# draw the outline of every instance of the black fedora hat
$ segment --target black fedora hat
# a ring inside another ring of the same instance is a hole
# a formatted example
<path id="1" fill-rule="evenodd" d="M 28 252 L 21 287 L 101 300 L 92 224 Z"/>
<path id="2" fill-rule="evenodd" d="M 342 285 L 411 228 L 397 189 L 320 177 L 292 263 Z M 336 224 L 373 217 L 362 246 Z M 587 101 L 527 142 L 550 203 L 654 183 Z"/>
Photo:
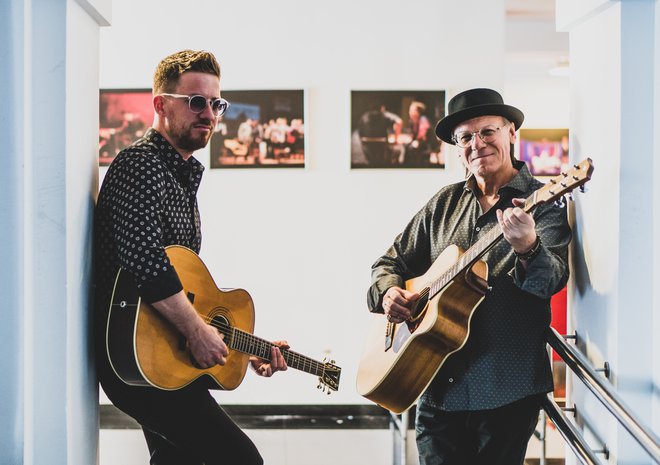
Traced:
<path id="1" fill-rule="evenodd" d="M 516 131 L 520 127 L 524 119 L 524 114 L 518 109 L 512 106 L 504 104 L 502 97 L 499 93 L 494 90 L 485 88 L 474 88 L 458 94 L 451 99 L 448 104 L 448 115 L 441 119 L 438 123 L 435 130 L 437 136 L 443 141 L 453 145 L 455 143 L 452 139 L 454 129 L 460 124 L 470 119 L 481 116 L 502 116 L 514 123 Z"/>

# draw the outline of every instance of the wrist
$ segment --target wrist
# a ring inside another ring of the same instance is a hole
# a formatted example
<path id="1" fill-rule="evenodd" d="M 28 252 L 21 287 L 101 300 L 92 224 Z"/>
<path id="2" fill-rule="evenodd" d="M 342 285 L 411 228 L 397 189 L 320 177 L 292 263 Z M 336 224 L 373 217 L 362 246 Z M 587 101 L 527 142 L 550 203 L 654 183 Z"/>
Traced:
<path id="1" fill-rule="evenodd" d="M 541 241 L 539 236 L 537 234 L 534 244 L 528 250 L 523 252 L 519 252 L 514 249 L 514 253 L 518 259 L 525 261 L 530 261 L 537 256 L 540 251 L 541 247 Z"/>

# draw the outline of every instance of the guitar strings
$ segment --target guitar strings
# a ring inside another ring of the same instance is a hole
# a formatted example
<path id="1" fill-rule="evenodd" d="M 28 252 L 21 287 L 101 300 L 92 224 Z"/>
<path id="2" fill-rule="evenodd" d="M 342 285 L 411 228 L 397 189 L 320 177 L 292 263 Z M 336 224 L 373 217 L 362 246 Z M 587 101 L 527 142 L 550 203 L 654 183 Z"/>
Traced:
<path id="1" fill-rule="evenodd" d="M 503 235 L 500 226 L 496 225 L 459 257 L 460 258 L 435 280 L 430 286 L 430 298 L 433 298 L 439 292 L 463 270 L 479 257 L 488 251 Z"/>
<path id="2" fill-rule="evenodd" d="M 231 339 L 230 343 L 231 347 L 241 352 L 257 356 L 266 360 L 271 361 L 270 353 L 271 349 L 275 344 L 246 332 L 227 324 L 218 321 L 213 318 L 204 315 L 200 315 L 204 321 L 224 333 L 231 333 Z M 289 349 L 280 349 L 288 365 L 296 369 L 317 375 L 322 375 L 325 371 L 326 365 L 304 355 L 298 353 Z M 259 348 L 252 351 L 248 351 L 250 347 L 255 347 L 255 344 Z M 261 348 L 261 353 L 257 352 Z"/>
<path id="3" fill-rule="evenodd" d="M 574 169 L 564 172 L 552 179 L 544 186 L 540 188 L 526 198 L 523 208 L 525 212 L 531 212 L 539 203 L 551 201 L 558 196 L 562 196 L 583 184 L 590 179 L 588 167 L 591 161 L 588 159 L 578 164 L 574 165 Z M 503 237 L 502 231 L 498 223 L 491 229 L 462 255 L 457 262 L 452 265 L 431 284 L 431 299 L 441 290 L 463 270 L 474 261 L 486 253 L 497 241 Z M 546 189 L 551 196 L 543 200 L 537 198 L 540 192 L 542 196 Z M 554 185 L 561 186 L 560 191 L 555 193 L 552 189 Z M 587 170 L 584 174 L 579 173 L 575 174 L 576 171 Z M 581 166 L 584 164 L 588 166 Z"/>

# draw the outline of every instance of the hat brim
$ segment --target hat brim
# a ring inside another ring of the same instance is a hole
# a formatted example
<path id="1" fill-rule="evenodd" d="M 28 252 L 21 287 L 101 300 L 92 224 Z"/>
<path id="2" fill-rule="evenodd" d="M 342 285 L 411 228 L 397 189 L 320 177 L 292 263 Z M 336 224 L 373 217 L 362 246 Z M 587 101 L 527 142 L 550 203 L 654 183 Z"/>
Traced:
<path id="1" fill-rule="evenodd" d="M 517 131 L 519 129 L 524 119 L 524 114 L 519 110 L 512 106 L 504 104 L 487 104 L 483 105 L 479 105 L 464 109 L 451 114 L 445 117 L 439 121 L 435 129 L 436 134 L 440 139 L 449 144 L 456 145 L 452 138 L 454 129 L 460 124 L 468 120 L 481 116 L 502 116 L 513 123 Z"/>

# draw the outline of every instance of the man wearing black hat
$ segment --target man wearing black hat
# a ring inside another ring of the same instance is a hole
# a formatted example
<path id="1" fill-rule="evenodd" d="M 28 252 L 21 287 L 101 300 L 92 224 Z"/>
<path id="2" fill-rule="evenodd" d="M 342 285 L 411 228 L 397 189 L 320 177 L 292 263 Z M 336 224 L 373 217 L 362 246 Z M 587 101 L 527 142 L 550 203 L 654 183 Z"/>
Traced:
<path id="1" fill-rule="evenodd" d="M 517 131 L 524 119 L 523 113 L 515 107 L 504 104 L 501 95 L 492 89 L 471 89 L 455 96 L 449 103 L 449 113 L 436 126 L 436 135 L 449 144 L 457 146 L 468 175 L 465 181 L 444 187 L 414 217 L 388 250 L 372 267 L 372 284 L 368 296 L 369 311 L 385 313 L 390 321 L 400 324 L 411 316 L 410 306 L 420 295 L 405 289 L 405 281 L 425 273 L 445 248 L 454 244 L 465 250 L 499 224 L 504 237 L 483 258 L 488 264 L 488 293 L 473 313 L 468 340 L 462 349 L 448 357 L 439 372 L 418 401 L 416 424 L 417 442 L 421 465 L 475 464 L 504 465 L 523 464 L 527 445 L 537 423 L 541 396 L 553 389 L 552 376 L 545 346 L 545 333 L 551 321 L 550 297 L 565 286 L 569 273 L 567 259 L 571 235 L 565 210 L 549 205 L 541 205 L 530 214 L 520 209 L 522 201 L 543 185 L 532 177 L 525 164 L 515 159 L 513 151 Z"/>

